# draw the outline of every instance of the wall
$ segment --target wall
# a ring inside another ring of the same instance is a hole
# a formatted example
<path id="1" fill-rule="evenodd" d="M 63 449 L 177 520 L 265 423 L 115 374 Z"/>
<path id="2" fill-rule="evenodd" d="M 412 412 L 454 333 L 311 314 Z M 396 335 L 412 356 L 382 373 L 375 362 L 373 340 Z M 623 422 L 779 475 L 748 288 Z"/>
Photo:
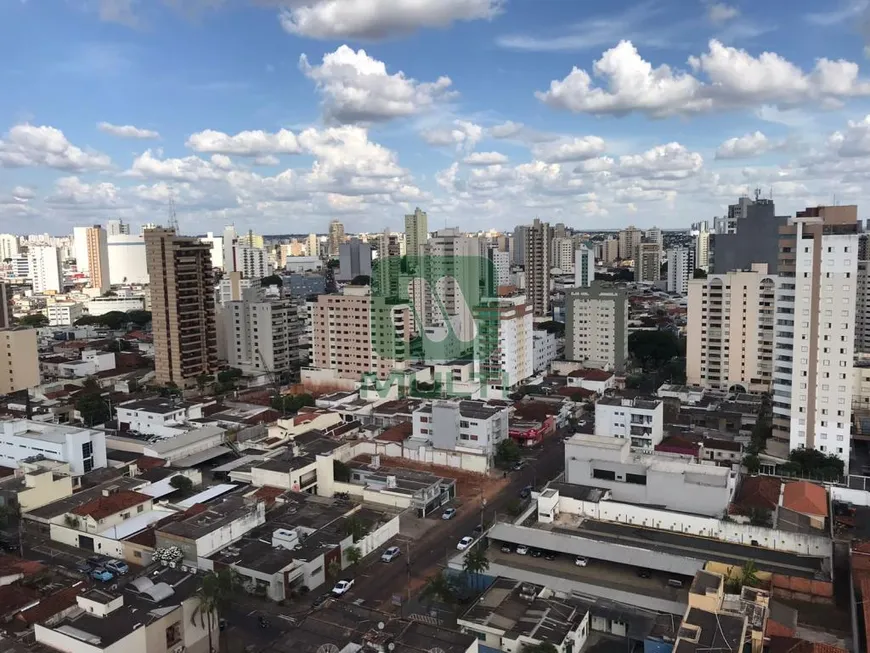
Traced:
<path id="1" fill-rule="evenodd" d="M 146 642 L 145 628 L 139 628 L 120 640 L 107 647 L 89 645 L 84 642 L 36 623 L 34 630 L 37 642 L 45 644 L 55 650 L 71 653 L 130 653 L 134 651 L 147 651 Z"/>
<path id="2" fill-rule="evenodd" d="M 26 488 L 16 493 L 21 512 L 27 512 L 72 495 L 73 491 L 72 476 L 62 476 L 55 481 L 52 472 L 44 472 L 35 478 L 35 486 Z"/>
<path id="3" fill-rule="evenodd" d="M 87 533 L 59 524 L 50 524 L 50 536 L 52 540 L 70 546 L 79 548 L 79 535 L 92 538 L 94 543 L 94 552 L 100 554 L 110 556 L 115 558 L 124 559 L 125 557 L 123 542 L 104 537 L 91 533 Z M 137 564 L 141 564 L 141 562 L 133 561 Z"/>
<path id="4" fill-rule="evenodd" d="M 839 501 L 849 503 L 858 506 L 870 506 L 870 492 L 863 490 L 859 490 L 838 486 L 829 486 L 832 501 Z"/>
<path id="5" fill-rule="evenodd" d="M 618 502 L 604 501 L 596 503 L 581 501 L 561 496 L 559 502 L 559 512 L 593 518 L 598 520 L 629 524 L 709 538 L 738 544 L 751 545 L 755 542 L 762 547 L 787 552 L 830 558 L 832 554 L 831 540 L 821 536 L 793 533 L 733 522 L 725 522 L 718 519 L 652 509 Z"/>
<path id="6" fill-rule="evenodd" d="M 246 533 L 256 527 L 265 523 L 265 505 L 262 501 L 251 507 L 251 511 L 230 523 L 201 537 L 196 540 L 197 556 L 205 557 L 241 538 Z"/>
<path id="7" fill-rule="evenodd" d="M 354 455 L 365 454 L 378 454 L 384 457 L 404 458 L 408 460 L 429 464 L 445 466 L 482 474 L 487 472 L 489 468 L 489 458 L 484 455 L 467 452 L 451 451 L 437 449 L 424 445 L 416 449 L 404 447 L 402 443 L 372 441 L 358 442 L 354 448 Z"/>
<path id="8" fill-rule="evenodd" d="M 397 515 L 373 531 L 369 533 L 363 538 L 355 543 L 354 546 L 358 547 L 364 557 L 368 555 L 384 544 L 391 538 L 399 534 L 399 516 Z"/>

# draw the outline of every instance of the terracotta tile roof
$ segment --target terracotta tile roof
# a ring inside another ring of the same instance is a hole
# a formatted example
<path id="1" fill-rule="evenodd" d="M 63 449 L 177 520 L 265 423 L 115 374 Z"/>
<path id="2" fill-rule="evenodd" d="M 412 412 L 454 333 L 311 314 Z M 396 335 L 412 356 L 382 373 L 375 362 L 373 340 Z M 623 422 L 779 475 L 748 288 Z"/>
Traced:
<path id="1" fill-rule="evenodd" d="M 753 476 L 751 477 L 744 477 L 733 503 L 735 507 L 748 511 L 754 508 L 773 511 L 778 506 L 782 483 L 778 478 L 765 476 Z"/>
<path id="2" fill-rule="evenodd" d="M 76 604 L 76 597 L 87 589 L 87 584 L 80 581 L 74 585 L 48 595 L 43 597 L 36 606 L 27 609 L 17 614 L 16 619 L 27 624 L 32 624 L 41 622 L 59 613 L 72 607 Z"/>
<path id="3" fill-rule="evenodd" d="M 613 377 L 613 373 L 598 369 L 590 368 L 572 371 L 567 376 L 574 378 L 580 378 L 591 381 L 606 381 Z"/>
<path id="4" fill-rule="evenodd" d="M 142 472 L 152 469 L 166 466 L 166 460 L 159 458 L 148 456 L 142 456 L 135 461 L 136 467 Z"/>
<path id="5" fill-rule="evenodd" d="M 150 500 L 150 496 L 130 490 L 122 490 L 107 496 L 100 496 L 84 504 L 73 509 L 70 513 L 80 516 L 87 516 L 96 520 L 103 519 L 107 517 Z"/>
<path id="6" fill-rule="evenodd" d="M 412 423 L 406 421 L 399 424 L 386 430 L 375 438 L 377 440 L 393 442 L 403 442 L 412 434 L 413 428 Z"/>
<path id="7" fill-rule="evenodd" d="M 11 585 L 0 586 L 0 616 L 11 615 L 34 602 L 40 598 L 40 594 L 37 590 L 25 587 L 18 584 L 9 584 Z"/>
<path id="8" fill-rule="evenodd" d="M 253 494 L 256 498 L 261 500 L 265 503 L 267 507 L 271 507 L 276 501 L 277 497 L 278 497 L 285 493 L 284 489 L 267 486 L 262 486 Z"/>
<path id="9" fill-rule="evenodd" d="M 35 561 L 26 560 L 18 556 L 8 555 L 0 555 L 0 576 L 7 576 L 19 574 L 27 575 L 36 574 L 43 570 L 43 565 Z"/>
<path id="10" fill-rule="evenodd" d="M 806 515 L 828 517 L 828 503 L 826 490 L 821 486 L 804 481 L 788 482 L 784 488 L 782 504 L 784 508 Z"/>

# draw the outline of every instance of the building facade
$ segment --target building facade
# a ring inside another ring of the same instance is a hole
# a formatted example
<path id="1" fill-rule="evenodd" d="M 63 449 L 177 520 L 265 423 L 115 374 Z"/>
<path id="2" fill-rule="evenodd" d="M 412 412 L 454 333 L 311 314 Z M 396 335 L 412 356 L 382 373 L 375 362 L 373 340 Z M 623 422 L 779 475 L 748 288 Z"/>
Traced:
<path id="1" fill-rule="evenodd" d="M 100 431 L 79 427 L 73 427 L 21 419 L 0 421 L 0 459 L 5 466 L 17 467 L 20 461 L 39 455 L 47 459 L 68 463 L 72 475 L 79 476 L 92 470 L 106 466 L 106 457 L 105 434 Z"/>
<path id="2" fill-rule="evenodd" d="M 83 304 L 77 302 L 67 301 L 62 302 L 50 302 L 46 307 L 45 314 L 48 318 L 49 326 L 67 326 L 72 325 L 85 314 L 85 309 Z"/>
<path id="3" fill-rule="evenodd" d="M 575 250 L 574 277 L 574 283 L 575 287 L 589 287 L 594 280 L 595 270 L 595 260 L 594 249 L 584 246 L 580 246 Z"/>
<path id="4" fill-rule="evenodd" d="M 302 338 L 304 329 L 297 304 L 289 299 L 277 299 L 265 298 L 260 288 L 251 288 L 245 291 L 243 300 L 229 302 L 224 309 L 228 312 L 222 320 L 227 344 L 227 359 L 230 365 L 249 373 L 267 373 L 278 374 L 290 371 L 293 366 L 301 361 Z"/>
<path id="5" fill-rule="evenodd" d="M 329 257 L 336 258 L 339 256 L 339 246 L 345 241 L 345 234 L 344 225 L 339 221 L 335 219 L 330 221 L 328 230 L 327 251 Z"/>
<path id="6" fill-rule="evenodd" d="M 0 395 L 15 392 L 37 386 L 40 382 L 39 364 L 37 340 L 37 333 L 35 329 L 19 328 L 1 328 L 0 333 Z"/>
<path id="7" fill-rule="evenodd" d="M 535 317 L 549 317 L 551 312 L 550 297 L 550 228 L 548 223 L 542 223 L 539 219 L 535 219 L 532 225 L 528 227 L 525 233 L 525 265 L 526 291 L 528 302 L 532 306 Z"/>
<path id="8" fill-rule="evenodd" d="M 634 258 L 634 281 L 638 283 L 654 283 L 659 281 L 661 277 L 661 263 L 662 253 L 661 246 L 656 242 L 649 242 L 643 241 L 638 244 Z"/>
<path id="9" fill-rule="evenodd" d="M 180 387 L 195 385 L 197 376 L 213 373 L 217 368 L 217 344 L 214 293 L 214 278 L 209 245 L 195 238 L 178 236 L 170 229 L 152 229 L 145 232 L 146 250 L 151 293 L 152 329 L 155 352 L 155 370 L 157 382 L 162 384 L 173 383 Z"/>
<path id="10" fill-rule="evenodd" d="M 486 299 L 473 310 L 478 328 L 477 336 L 474 340 L 474 357 L 475 371 L 481 381 L 502 389 L 512 388 L 534 374 L 534 318 L 531 307 L 522 293 L 513 296 Z"/>
<path id="11" fill-rule="evenodd" d="M 89 282 L 89 286 L 104 293 L 110 288 L 110 271 L 109 266 L 107 232 L 100 226 L 96 225 L 88 228 L 86 234 Z"/>
<path id="12" fill-rule="evenodd" d="M 371 278 L 372 274 L 372 247 L 367 243 L 363 243 L 357 238 L 351 238 L 346 242 L 339 244 L 339 270 L 336 279 L 339 281 L 348 282 L 354 279 L 358 276 L 366 276 Z"/>
<path id="13" fill-rule="evenodd" d="M 413 213 L 405 215 L 405 238 L 407 255 L 412 256 L 420 256 L 424 253 L 424 249 L 428 239 L 428 217 L 426 212 L 417 207 Z"/>
<path id="14" fill-rule="evenodd" d="M 689 281 L 693 278 L 694 268 L 694 252 L 687 248 L 676 248 L 667 250 L 667 292 L 676 293 L 683 295 L 687 294 Z"/>
<path id="15" fill-rule="evenodd" d="M 580 361 L 588 361 L 618 371 L 623 371 L 628 355 L 628 332 L 627 328 L 628 308 L 628 297 L 626 291 L 610 284 L 595 282 L 588 288 L 569 289 L 565 296 L 565 356 L 567 360 Z"/>
<path id="16" fill-rule="evenodd" d="M 118 234 L 107 236 L 107 243 L 109 280 L 112 285 L 139 284 L 149 284 L 145 242 L 143 235 Z M 223 252 L 219 247 L 217 251 Z"/>
<path id="17" fill-rule="evenodd" d="M 595 405 L 595 423 L 594 432 L 597 436 L 618 438 L 630 441 L 632 451 L 643 452 L 652 452 L 663 438 L 664 416 L 663 402 L 657 399 L 627 398 L 617 396 L 601 397 Z"/>
<path id="18" fill-rule="evenodd" d="M 28 251 L 29 269 L 34 293 L 59 292 L 63 291 L 63 278 L 60 251 L 56 247 L 45 245 L 41 246 L 31 246 Z"/>

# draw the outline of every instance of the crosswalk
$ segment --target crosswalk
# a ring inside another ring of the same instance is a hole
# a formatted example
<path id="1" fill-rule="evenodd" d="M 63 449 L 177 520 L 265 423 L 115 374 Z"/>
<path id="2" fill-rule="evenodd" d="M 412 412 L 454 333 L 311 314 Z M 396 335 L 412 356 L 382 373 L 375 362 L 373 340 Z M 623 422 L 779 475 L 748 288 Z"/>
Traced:
<path id="1" fill-rule="evenodd" d="M 430 616 L 428 615 L 412 614 L 408 616 L 410 620 L 416 621 L 434 626 L 441 626 L 441 621 L 435 617 Z"/>

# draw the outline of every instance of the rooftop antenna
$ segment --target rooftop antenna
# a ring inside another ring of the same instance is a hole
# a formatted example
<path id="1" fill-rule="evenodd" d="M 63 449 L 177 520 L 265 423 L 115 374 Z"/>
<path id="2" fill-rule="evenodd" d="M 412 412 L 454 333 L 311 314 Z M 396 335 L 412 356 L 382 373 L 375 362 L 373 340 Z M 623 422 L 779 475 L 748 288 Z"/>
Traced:
<path id="1" fill-rule="evenodd" d="M 169 228 L 174 230 L 177 236 L 179 234 L 179 227 L 176 213 L 175 202 L 174 197 L 170 189 L 169 206 Z"/>
<path id="2" fill-rule="evenodd" d="M 758 201 L 761 195 L 762 191 L 760 188 L 756 188 L 754 189 L 755 201 Z"/>

